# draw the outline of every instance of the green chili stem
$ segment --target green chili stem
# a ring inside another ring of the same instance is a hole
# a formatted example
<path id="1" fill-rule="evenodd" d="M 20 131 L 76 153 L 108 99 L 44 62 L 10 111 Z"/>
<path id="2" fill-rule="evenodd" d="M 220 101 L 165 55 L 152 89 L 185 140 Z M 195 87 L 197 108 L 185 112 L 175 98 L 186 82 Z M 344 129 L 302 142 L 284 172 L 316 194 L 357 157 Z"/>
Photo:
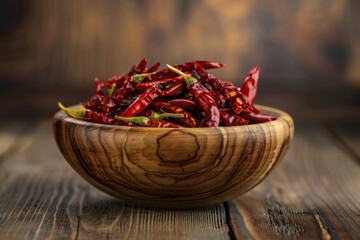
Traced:
<path id="1" fill-rule="evenodd" d="M 109 93 L 109 96 L 112 96 L 114 93 L 116 89 L 116 83 L 113 83 L 111 87 L 111 89 Z"/>
<path id="2" fill-rule="evenodd" d="M 154 112 L 151 114 L 151 118 L 155 119 L 156 120 L 161 120 L 168 117 L 175 118 L 182 118 L 183 116 L 182 114 L 172 113 L 163 113 L 159 114 L 159 113 Z"/>
<path id="3" fill-rule="evenodd" d="M 85 108 L 76 110 L 74 110 L 67 108 L 59 102 L 58 103 L 58 107 L 64 111 L 70 116 L 77 119 L 83 120 L 85 115 L 86 110 Z"/>
<path id="4" fill-rule="evenodd" d="M 126 121 L 138 124 L 138 125 L 142 125 L 143 126 L 147 124 L 149 120 L 150 119 L 144 116 L 140 116 L 128 117 L 115 116 L 115 119 Z"/>
<path id="5" fill-rule="evenodd" d="M 154 74 L 157 72 L 153 72 L 151 73 L 147 73 L 134 75 L 134 81 L 135 83 L 139 83 L 143 81 L 144 78 Z"/>
<path id="6" fill-rule="evenodd" d="M 189 87 L 194 83 L 198 81 L 197 79 L 190 76 L 177 69 L 173 67 L 168 64 L 166 66 L 172 71 L 180 75 L 185 79 L 187 87 Z"/>

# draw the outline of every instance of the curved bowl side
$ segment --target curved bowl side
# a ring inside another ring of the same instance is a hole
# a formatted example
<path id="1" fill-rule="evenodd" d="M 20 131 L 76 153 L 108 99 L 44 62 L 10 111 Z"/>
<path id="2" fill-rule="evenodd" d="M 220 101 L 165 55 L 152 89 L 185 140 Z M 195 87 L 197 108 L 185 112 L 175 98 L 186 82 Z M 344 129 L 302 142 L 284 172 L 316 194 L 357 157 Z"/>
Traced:
<path id="1" fill-rule="evenodd" d="M 91 184 L 109 194 L 134 204 L 153 207 L 167 207 L 178 208 L 201 207 L 215 204 L 229 200 L 238 196 L 251 189 L 267 176 L 283 157 L 293 137 L 294 129 L 293 121 L 289 115 L 279 110 L 262 106 L 257 106 L 261 111 L 278 117 L 277 121 L 251 125 L 232 127 L 206 128 L 189 128 L 179 129 L 112 126 L 97 124 L 81 121 L 68 117 L 64 112 L 60 111 L 53 117 L 53 128 L 56 141 L 65 158 L 74 169 Z"/>

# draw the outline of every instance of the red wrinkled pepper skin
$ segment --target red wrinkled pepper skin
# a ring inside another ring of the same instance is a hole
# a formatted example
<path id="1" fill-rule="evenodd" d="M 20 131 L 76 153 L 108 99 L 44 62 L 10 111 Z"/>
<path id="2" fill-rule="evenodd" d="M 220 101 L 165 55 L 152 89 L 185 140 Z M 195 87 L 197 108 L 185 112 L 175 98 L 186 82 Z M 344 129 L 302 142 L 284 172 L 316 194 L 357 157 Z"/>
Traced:
<path id="1" fill-rule="evenodd" d="M 131 75 L 133 75 L 133 72 L 137 65 L 133 65 L 128 73 L 127 73 L 123 75 L 118 75 L 111 78 L 102 83 L 101 82 L 101 87 L 110 89 L 115 82 L 116 88 L 118 88 L 124 85 L 127 80 L 128 80 Z"/>
<path id="2" fill-rule="evenodd" d="M 173 96 L 178 95 L 182 93 L 183 93 L 186 88 L 186 84 L 184 80 L 179 82 L 173 83 L 169 89 L 165 89 L 162 94 L 162 96 Z"/>
<path id="3" fill-rule="evenodd" d="M 158 62 L 156 63 L 147 70 L 146 73 L 149 73 L 156 72 L 156 71 L 160 65 L 160 62 Z"/>
<path id="4" fill-rule="evenodd" d="M 155 111 L 153 110 L 147 109 L 149 110 L 145 110 L 140 113 L 139 116 L 145 116 L 149 118 L 150 118 Z"/>
<path id="5" fill-rule="evenodd" d="M 85 112 L 85 114 L 83 120 L 92 122 L 96 123 L 107 124 L 114 124 L 115 122 L 115 118 L 111 116 L 109 116 L 103 113 L 94 111 L 87 109 Z"/>
<path id="6" fill-rule="evenodd" d="M 114 123 L 114 125 L 127 126 L 138 126 L 138 125 L 131 122 L 120 120 L 116 120 Z"/>
<path id="7" fill-rule="evenodd" d="M 146 73 L 146 68 L 147 62 L 145 58 L 143 58 L 137 66 L 131 71 L 129 75 L 131 76 L 137 74 Z"/>
<path id="8" fill-rule="evenodd" d="M 150 118 L 149 119 L 149 120 L 147 124 L 145 125 L 148 127 L 153 127 L 160 128 L 158 127 L 165 128 L 183 128 L 183 126 L 169 122 L 165 120 L 157 120 Z"/>
<path id="9" fill-rule="evenodd" d="M 160 80 L 149 82 L 142 82 L 135 85 L 135 88 L 140 91 L 145 91 L 149 88 L 155 85 L 159 84 L 163 84 L 168 82 L 170 83 L 171 81 L 175 82 L 179 82 L 184 79 L 180 76 L 169 78 L 168 78 Z"/>
<path id="10" fill-rule="evenodd" d="M 129 106 L 139 97 L 126 97 L 122 99 L 121 103 L 119 103 L 119 106 Z"/>
<path id="11" fill-rule="evenodd" d="M 220 117 L 220 113 L 217 105 L 215 101 L 212 97 L 208 90 L 199 82 L 195 82 L 189 87 L 188 88 L 191 92 L 195 98 L 196 102 L 200 105 L 210 119 L 209 122 L 209 127 L 218 127 L 219 125 Z"/>
<path id="12" fill-rule="evenodd" d="M 128 78 L 129 76 L 128 72 L 127 74 L 123 75 L 118 75 L 111 78 L 100 84 L 104 88 L 111 88 L 113 83 L 115 83 L 116 87 L 117 88 L 121 87 Z"/>
<path id="13" fill-rule="evenodd" d="M 256 95 L 257 91 L 258 83 L 260 68 L 258 67 L 254 67 L 249 73 L 242 86 L 240 91 L 241 91 L 249 103 L 249 104 L 253 105 Z"/>
<path id="14" fill-rule="evenodd" d="M 276 117 L 268 115 L 253 113 L 245 112 L 241 114 L 242 117 L 250 121 L 250 123 L 259 123 L 273 121 L 277 119 Z"/>
<path id="15" fill-rule="evenodd" d="M 107 80 L 103 83 L 100 85 L 104 88 L 111 88 L 114 83 L 116 84 L 116 88 L 119 88 L 124 85 L 129 78 L 134 75 L 137 74 L 145 73 L 146 72 L 146 68 L 147 62 L 145 58 L 143 58 L 138 65 L 133 66 L 127 74 L 123 75 L 118 75 L 111 78 Z"/>
<path id="16" fill-rule="evenodd" d="M 225 66 L 226 65 L 218 62 L 204 61 L 199 60 L 201 61 L 195 61 L 190 63 L 193 65 L 197 62 L 199 64 L 205 69 L 209 69 L 220 68 Z"/>
<path id="17" fill-rule="evenodd" d="M 231 126 L 246 125 L 250 122 L 249 121 L 243 118 L 236 115 L 233 115 L 228 113 L 224 111 L 220 111 L 221 119 L 220 118 L 220 122 L 222 125 Z"/>
<path id="18" fill-rule="evenodd" d="M 167 102 L 163 101 L 155 101 L 150 105 L 152 106 L 159 110 L 159 111 L 164 112 L 177 113 L 182 115 L 183 117 L 176 120 L 183 122 L 186 126 L 193 127 L 197 127 L 198 123 L 196 119 L 188 112 L 181 108 L 182 107 L 175 106 Z"/>
<path id="19" fill-rule="evenodd" d="M 212 89 L 211 92 L 211 94 L 214 99 L 219 107 L 225 107 L 226 103 L 226 100 L 224 96 L 218 91 L 214 89 Z"/>
<path id="20" fill-rule="evenodd" d="M 104 99 L 104 95 L 102 89 L 102 88 L 98 80 L 96 79 L 94 82 L 96 86 L 96 89 L 93 95 L 87 102 L 83 104 L 84 107 L 90 109 L 94 111 L 101 111 L 102 109 L 102 104 Z"/>
<path id="21" fill-rule="evenodd" d="M 119 107 L 115 108 L 111 114 L 113 116 L 117 116 L 115 115 L 119 116 L 123 113 L 122 112 L 127 108 L 123 106 L 117 106 Z M 106 113 L 107 115 L 109 114 L 107 113 Z"/>
<path id="22" fill-rule="evenodd" d="M 208 117 L 205 117 L 200 119 L 199 118 L 199 122 L 198 127 L 209 127 L 209 123 L 210 119 Z"/>
<path id="23" fill-rule="evenodd" d="M 106 113 L 108 113 L 113 112 L 113 111 L 119 104 L 117 100 L 113 97 L 108 97 L 103 103 L 102 111 Z"/>
<path id="24" fill-rule="evenodd" d="M 104 113 L 109 113 L 113 112 L 114 109 L 121 104 L 123 99 L 129 94 L 136 91 L 135 85 L 137 84 L 134 81 L 134 76 L 131 76 L 126 83 L 120 90 L 115 93 L 115 95 L 109 97 L 103 102 L 101 111 L 106 112 Z"/>
<path id="25" fill-rule="evenodd" d="M 163 69 L 165 70 L 162 70 L 153 75 L 149 76 L 147 79 L 148 81 L 152 81 L 159 80 L 164 78 L 168 78 L 173 77 L 178 75 L 172 71 L 168 69 Z M 197 63 L 204 67 L 202 68 L 208 69 L 215 68 L 219 68 L 224 66 L 224 64 L 216 62 L 204 61 L 198 61 Z M 194 66 L 195 62 L 185 62 L 187 63 L 180 64 L 176 64 L 173 66 L 183 72 L 191 71 L 194 70 Z"/>
<path id="26" fill-rule="evenodd" d="M 135 85 L 137 84 L 134 81 L 134 76 L 131 76 L 124 86 L 121 89 L 115 93 L 114 97 L 120 104 L 123 98 L 124 99 L 128 94 L 136 91 Z"/>
<path id="27" fill-rule="evenodd" d="M 230 108 L 219 108 L 220 113 L 221 112 L 225 112 L 232 113 L 232 109 Z"/>
<path id="28" fill-rule="evenodd" d="M 222 81 L 218 79 L 214 76 L 206 71 L 200 64 L 196 63 L 195 63 L 194 67 L 196 72 L 198 73 L 201 78 L 202 82 L 206 83 L 214 88 L 218 91 L 224 96 L 228 99 L 233 101 L 233 108 L 234 112 L 238 114 L 244 111 L 253 111 L 253 108 L 248 102 L 244 96 L 239 89 L 234 86 L 229 85 Z"/>
<path id="29" fill-rule="evenodd" d="M 135 116 L 137 115 L 148 107 L 156 98 L 160 97 L 163 91 L 159 86 L 160 85 L 156 85 L 148 89 L 138 97 L 139 98 L 132 103 L 121 115 L 121 117 L 130 117 Z"/>
<path id="30" fill-rule="evenodd" d="M 188 109 L 197 109 L 201 107 L 195 102 L 195 101 L 187 99 L 173 99 L 168 102 L 171 103 L 173 105 Z"/>

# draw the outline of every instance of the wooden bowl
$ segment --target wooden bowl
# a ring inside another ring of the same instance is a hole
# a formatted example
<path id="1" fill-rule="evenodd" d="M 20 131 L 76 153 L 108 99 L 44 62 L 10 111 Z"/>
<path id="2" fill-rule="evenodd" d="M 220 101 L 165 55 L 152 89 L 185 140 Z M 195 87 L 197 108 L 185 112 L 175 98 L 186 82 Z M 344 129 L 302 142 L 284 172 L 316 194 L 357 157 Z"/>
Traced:
<path id="1" fill-rule="evenodd" d="M 129 127 L 98 124 L 77 120 L 70 117 L 63 111 L 57 112 L 53 119 L 53 130 L 56 141 L 64 157 L 75 170 L 92 185 L 109 194 L 134 204 L 143 206 L 167 208 L 184 208 L 203 207 L 223 202 L 234 198 L 244 193 L 254 187 L 270 173 L 283 157 L 289 146 L 294 134 L 294 124 L 292 119 L 287 113 L 273 108 L 262 106 L 256 106 L 263 113 L 278 117 L 277 121 L 243 126 L 210 128 L 185 128 L 181 129 L 165 128 Z"/>

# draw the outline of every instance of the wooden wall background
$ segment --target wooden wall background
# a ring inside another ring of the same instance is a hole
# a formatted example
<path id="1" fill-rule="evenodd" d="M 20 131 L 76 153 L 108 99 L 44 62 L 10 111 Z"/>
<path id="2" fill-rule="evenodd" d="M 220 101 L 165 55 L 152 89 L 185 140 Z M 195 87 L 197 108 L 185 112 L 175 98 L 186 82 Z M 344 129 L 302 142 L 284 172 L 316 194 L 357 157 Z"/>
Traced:
<path id="1" fill-rule="evenodd" d="M 259 65 L 262 69 L 262 79 L 261 86 L 271 88 L 287 87 L 330 86 L 341 84 L 360 85 L 360 2 L 356 0 L 280 0 L 273 1 L 249 0 L 238 1 L 234 0 L 147 0 L 110 0 L 106 1 L 94 0 L 2 0 L 0 8 L 0 87 L 33 85 L 51 87 L 88 86 L 93 77 L 98 76 L 102 79 L 127 71 L 132 64 L 137 63 L 144 55 L 152 64 L 156 61 L 173 64 L 196 59 L 206 59 L 220 61 L 227 64 L 225 69 L 217 71 L 217 75 L 227 80 L 240 83 L 252 66 Z"/>

